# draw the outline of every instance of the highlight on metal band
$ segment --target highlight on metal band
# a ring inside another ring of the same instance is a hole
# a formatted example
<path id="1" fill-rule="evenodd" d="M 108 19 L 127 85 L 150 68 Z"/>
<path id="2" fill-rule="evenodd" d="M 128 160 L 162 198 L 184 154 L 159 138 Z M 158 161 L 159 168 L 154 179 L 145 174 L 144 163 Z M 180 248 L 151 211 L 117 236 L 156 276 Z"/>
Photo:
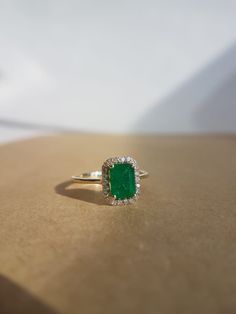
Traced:
<path id="1" fill-rule="evenodd" d="M 75 182 L 84 183 L 101 183 L 102 176 L 102 172 L 100 171 L 91 171 L 93 172 L 89 172 L 83 173 L 81 174 L 76 176 L 72 176 L 72 180 Z M 140 179 L 148 177 L 148 172 L 144 170 L 140 170 L 139 173 Z"/>

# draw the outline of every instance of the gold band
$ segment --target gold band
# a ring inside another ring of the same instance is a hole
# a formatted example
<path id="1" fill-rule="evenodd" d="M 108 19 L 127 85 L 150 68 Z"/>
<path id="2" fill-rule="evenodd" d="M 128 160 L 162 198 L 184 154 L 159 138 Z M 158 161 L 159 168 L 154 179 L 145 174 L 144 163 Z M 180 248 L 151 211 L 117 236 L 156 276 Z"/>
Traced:
<path id="1" fill-rule="evenodd" d="M 101 184 L 102 182 L 102 172 L 100 171 L 93 171 L 91 172 L 83 173 L 77 176 L 72 176 L 72 180 L 75 182 L 80 183 L 97 184 Z M 144 170 L 140 170 L 139 172 L 139 176 L 140 178 L 144 178 L 148 177 L 148 172 Z"/>

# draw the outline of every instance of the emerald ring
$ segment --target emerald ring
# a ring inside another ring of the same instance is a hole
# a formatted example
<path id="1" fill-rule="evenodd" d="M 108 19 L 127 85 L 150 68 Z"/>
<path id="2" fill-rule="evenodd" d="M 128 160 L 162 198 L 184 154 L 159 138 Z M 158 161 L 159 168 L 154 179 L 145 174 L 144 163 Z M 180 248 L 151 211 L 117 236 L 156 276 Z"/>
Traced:
<path id="1" fill-rule="evenodd" d="M 101 171 L 95 171 L 84 173 L 77 176 L 72 176 L 73 181 L 75 182 L 87 184 L 102 184 L 103 192 L 105 198 L 109 204 L 114 205 L 127 205 L 132 203 L 136 201 L 140 194 L 140 179 L 144 178 L 148 176 L 148 171 L 140 170 L 136 161 L 136 160 L 129 156 L 123 156 L 121 157 L 115 157 L 109 158 L 103 163 Z"/>

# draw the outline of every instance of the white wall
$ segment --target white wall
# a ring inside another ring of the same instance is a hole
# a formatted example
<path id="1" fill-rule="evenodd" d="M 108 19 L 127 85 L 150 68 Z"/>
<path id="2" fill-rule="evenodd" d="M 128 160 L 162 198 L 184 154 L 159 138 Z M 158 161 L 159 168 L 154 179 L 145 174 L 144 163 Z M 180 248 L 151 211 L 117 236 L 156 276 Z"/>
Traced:
<path id="1" fill-rule="evenodd" d="M 182 0 L 178 1 L 162 0 L 121 0 L 47 1 L 43 0 L 7 1 L 0 0 L 0 140 L 4 141 L 52 130 L 62 129 L 105 132 L 236 132 L 236 40 L 236 1 L 214 0 Z"/>

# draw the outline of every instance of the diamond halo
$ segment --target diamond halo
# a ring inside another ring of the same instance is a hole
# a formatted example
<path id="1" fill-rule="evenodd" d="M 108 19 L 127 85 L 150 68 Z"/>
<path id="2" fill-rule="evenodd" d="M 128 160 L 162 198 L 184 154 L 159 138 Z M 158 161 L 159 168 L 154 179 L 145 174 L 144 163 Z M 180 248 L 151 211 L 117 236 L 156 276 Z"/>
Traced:
<path id="1" fill-rule="evenodd" d="M 136 160 L 129 156 L 123 156 L 119 157 L 113 157 L 109 158 L 103 163 L 102 170 L 102 181 L 103 193 L 105 198 L 109 204 L 114 205 L 126 205 L 134 203 L 138 198 L 140 194 L 140 171 L 137 163 Z M 135 187 L 135 192 L 133 196 L 128 198 L 120 199 L 117 198 L 116 195 L 113 195 L 111 189 L 111 183 L 110 170 L 118 164 L 124 164 L 131 165 L 134 171 Z"/>

